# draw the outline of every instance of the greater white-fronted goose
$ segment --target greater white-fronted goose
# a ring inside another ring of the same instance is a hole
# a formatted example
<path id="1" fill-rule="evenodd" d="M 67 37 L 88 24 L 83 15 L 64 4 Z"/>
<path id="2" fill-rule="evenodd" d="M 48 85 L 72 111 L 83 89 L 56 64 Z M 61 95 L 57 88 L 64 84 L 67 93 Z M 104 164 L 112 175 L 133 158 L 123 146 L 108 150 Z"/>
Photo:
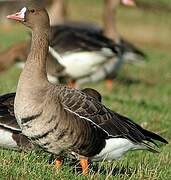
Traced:
<path id="1" fill-rule="evenodd" d="M 75 154 L 80 158 L 83 169 L 83 173 L 87 175 L 87 161 L 88 159 L 96 161 L 105 160 L 112 160 L 120 157 L 129 150 L 140 149 L 146 149 L 157 153 L 154 140 L 157 140 L 167 144 L 167 141 L 160 136 L 154 133 L 144 129 L 129 119 L 110 110 L 94 98 L 79 90 L 59 85 L 55 85 L 48 82 L 46 72 L 46 57 L 48 53 L 48 48 L 49 30 L 50 28 L 48 15 L 45 9 L 31 8 L 24 8 L 21 11 L 15 14 L 7 16 L 10 19 L 16 20 L 22 23 L 32 29 L 32 38 L 31 49 L 26 62 L 24 69 L 21 74 L 19 80 L 15 99 L 14 108 L 15 115 L 18 123 L 21 128 L 23 134 L 31 139 L 34 143 L 39 145 L 47 151 L 51 153 L 59 155 L 62 151 Z"/>
<path id="2" fill-rule="evenodd" d="M 21 129 L 18 124 L 14 114 L 14 100 L 16 93 L 6 93 L 8 94 L 1 95 L 0 98 L 0 147 L 5 149 L 21 151 L 29 151 L 35 149 L 35 147 L 31 141 L 27 137 L 22 134 Z M 93 89 L 89 88 L 87 88 L 80 90 L 82 91 L 93 98 L 100 102 L 102 98 L 100 93 Z M 53 160 L 54 161 L 55 167 L 58 168 L 59 168 L 62 163 L 64 157 L 60 156 L 59 157 L 52 154 L 49 160 L 50 164 Z"/>
<path id="3" fill-rule="evenodd" d="M 34 146 L 29 139 L 22 134 L 21 129 L 18 124 L 14 114 L 14 100 L 16 93 L 6 93 L 8 94 L 1 95 L 0 98 L 0 147 L 7 149 L 22 150 L 30 150 L 34 148 Z M 93 89 L 89 88 L 86 88 L 81 90 L 83 92 L 100 102 L 101 102 L 102 97 L 101 97 L 100 93 Z"/>

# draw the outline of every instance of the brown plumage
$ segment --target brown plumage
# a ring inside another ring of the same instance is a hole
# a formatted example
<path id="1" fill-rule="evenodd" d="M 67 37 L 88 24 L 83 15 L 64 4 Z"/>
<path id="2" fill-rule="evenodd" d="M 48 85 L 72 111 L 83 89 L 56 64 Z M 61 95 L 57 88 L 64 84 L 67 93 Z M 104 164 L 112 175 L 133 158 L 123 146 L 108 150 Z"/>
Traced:
<path id="1" fill-rule="evenodd" d="M 5 94 L 0 96 L 0 133 L 1 137 L 0 138 L 0 147 L 8 149 L 21 150 L 30 150 L 34 148 L 34 146 L 28 138 L 23 135 L 15 117 L 14 112 L 14 103 L 15 93 L 8 93 L 10 94 Z M 101 97 L 100 93 L 93 89 L 89 88 L 84 88 L 86 89 L 81 90 L 88 95 L 98 100 L 99 101 L 101 101 Z"/>
<path id="2" fill-rule="evenodd" d="M 23 134 L 31 139 L 32 141 L 48 151 L 57 155 L 64 151 L 76 154 L 81 158 L 86 158 L 94 160 L 110 160 L 119 158 L 130 149 L 147 149 L 156 152 L 156 151 L 152 144 L 156 145 L 153 140 L 157 140 L 167 144 L 167 141 L 158 135 L 142 128 L 129 119 L 110 110 L 94 98 L 79 90 L 59 85 L 54 85 L 48 82 L 46 74 L 46 58 L 48 51 L 49 20 L 47 12 L 43 9 L 32 9 L 24 8 L 18 13 L 7 17 L 21 22 L 32 29 L 32 43 L 30 52 L 27 59 L 25 67 L 20 76 L 17 89 L 14 106 L 17 121 L 22 130 Z"/>
<path id="3" fill-rule="evenodd" d="M 100 93 L 94 89 L 90 88 L 85 88 L 81 90 L 81 91 L 94 98 L 98 101 L 101 102 L 102 101 L 102 97 Z"/>

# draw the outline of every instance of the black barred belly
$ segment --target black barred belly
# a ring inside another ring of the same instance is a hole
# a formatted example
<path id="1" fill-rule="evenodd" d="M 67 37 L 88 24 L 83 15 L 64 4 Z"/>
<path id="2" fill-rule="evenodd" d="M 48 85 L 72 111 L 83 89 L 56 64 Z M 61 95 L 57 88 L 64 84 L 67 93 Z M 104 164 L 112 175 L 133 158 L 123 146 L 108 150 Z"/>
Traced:
<path id="1" fill-rule="evenodd" d="M 71 121 L 66 121 L 64 124 L 63 121 L 54 121 L 52 120 L 57 118 L 56 117 L 50 118 L 48 123 L 50 128 L 45 128 L 43 131 L 43 125 L 41 130 L 32 136 L 29 136 L 33 142 L 33 143 L 37 144 L 46 150 L 57 155 L 61 153 L 61 151 L 67 151 L 74 152 L 80 155 L 87 157 L 92 157 L 100 153 L 105 146 L 106 145 L 106 141 L 105 141 L 107 137 L 106 133 L 88 121 L 81 121 L 81 119 L 78 120 L 80 121 L 75 121 L 78 119 L 74 119 Z M 32 127 L 30 127 L 30 131 L 33 131 Z M 32 117 L 32 122 L 34 122 L 34 120 L 35 116 L 33 119 Z M 26 129 L 27 133 L 29 131 L 29 127 L 28 126 L 28 131 Z M 25 118 L 25 122 L 29 122 Z M 77 123 L 77 122 L 81 122 L 82 123 Z"/>
<path id="2" fill-rule="evenodd" d="M 73 147 L 72 151 L 80 155 L 87 157 L 92 157 L 100 153 L 105 146 L 106 144 L 105 138 L 96 132 L 92 131 L 93 132 L 87 131 L 86 132 L 83 128 L 82 130 L 82 136 L 78 136 L 74 138 L 73 142 L 74 142 L 72 146 Z"/>
<path id="3" fill-rule="evenodd" d="M 56 131 L 56 125 L 55 128 L 49 129 L 48 131 L 41 134 L 37 135 L 33 137 L 31 137 L 32 141 L 36 144 L 37 144 L 42 148 L 47 151 L 58 155 L 59 154 L 63 151 L 67 150 L 71 145 L 71 143 L 67 140 L 69 139 L 65 137 L 67 130 L 64 130 L 66 129 Z"/>
<path id="4" fill-rule="evenodd" d="M 66 149 L 70 146 L 71 146 L 71 139 L 70 141 L 67 137 L 69 136 L 66 136 L 68 132 L 68 127 L 62 127 L 62 123 L 57 121 L 53 121 L 56 119 L 56 116 L 53 116 L 53 117 L 49 119 L 49 121 L 44 124 L 42 122 L 42 126 L 39 131 L 35 131 L 34 126 L 34 122 L 35 122 L 37 117 L 41 115 L 37 115 L 28 118 L 22 119 L 23 125 L 23 133 L 31 139 L 33 143 L 39 145 L 39 146 L 47 151 L 51 152 L 55 154 L 59 154 L 62 151 Z M 47 124 L 47 126 L 49 127 L 45 128 Z M 30 121 L 30 124 L 27 123 Z"/>
<path id="5" fill-rule="evenodd" d="M 98 139 L 94 139 L 94 141 L 89 142 L 91 143 L 84 145 L 86 144 L 81 145 L 79 148 L 79 153 L 77 153 L 86 157 L 92 157 L 100 153 L 105 146 L 106 144 L 105 140 L 102 140 L 104 141 Z"/>

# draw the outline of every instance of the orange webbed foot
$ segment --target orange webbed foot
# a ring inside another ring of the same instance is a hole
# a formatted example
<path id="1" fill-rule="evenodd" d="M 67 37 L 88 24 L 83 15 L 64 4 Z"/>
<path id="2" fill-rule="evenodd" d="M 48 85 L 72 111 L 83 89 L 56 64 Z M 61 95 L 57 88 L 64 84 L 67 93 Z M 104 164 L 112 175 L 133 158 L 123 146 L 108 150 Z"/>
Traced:
<path id="1" fill-rule="evenodd" d="M 80 159 L 80 164 L 82 168 L 82 172 L 84 176 L 87 176 L 89 171 L 88 166 L 89 166 L 88 161 L 88 159 Z"/>
<path id="2" fill-rule="evenodd" d="M 63 162 L 63 157 L 59 157 L 57 158 L 56 158 L 54 162 L 56 170 L 57 169 L 58 169 L 62 166 Z"/>

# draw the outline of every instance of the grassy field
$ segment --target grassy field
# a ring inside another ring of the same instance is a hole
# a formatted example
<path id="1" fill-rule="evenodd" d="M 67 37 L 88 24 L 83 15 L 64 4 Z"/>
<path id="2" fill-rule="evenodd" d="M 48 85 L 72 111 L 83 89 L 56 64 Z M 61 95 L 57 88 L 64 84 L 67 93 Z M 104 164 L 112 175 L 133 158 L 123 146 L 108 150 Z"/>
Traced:
<path id="1" fill-rule="evenodd" d="M 134 9 L 120 8 L 118 11 L 118 28 L 122 35 L 142 48 L 148 54 L 149 60 L 145 64 L 140 66 L 136 65 L 124 65 L 116 80 L 111 91 L 106 90 L 104 83 L 90 84 L 85 86 L 92 87 L 100 91 L 103 96 L 103 101 L 107 106 L 116 111 L 130 117 L 147 128 L 163 136 L 171 143 L 171 113 L 170 109 L 171 105 L 171 44 L 170 31 L 171 27 L 170 14 L 164 11 L 159 13 L 154 13 L 150 11 L 146 11 L 139 9 Z M 80 172 L 76 170 L 75 166 L 70 166 L 70 161 L 66 161 L 62 169 L 57 171 L 52 164 L 48 164 L 49 153 L 41 152 L 36 152 L 22 153 L 6 150 L 0 150 L 0 179 L 30 179 L 34 180 L 43 179 L 59 179 L 63 180 L 68 179 L 103 179 L 125 179 L 142 180 L 146 179 L 153 180 L 169 180 L 171 176 L 171 144 L 161 147 L 161 154 L 154 154 L 144 151 L 129 152 L 122 160 L 109 163 L 95 163 L 91 165 L 91 174 L 87 177 L 83 177 Z M 102 8 L 102 3 L 95 0 L 90 5 L 90 1 L 72 0 L 73 3 L 70 6 L 71 18 L 89 20 L 100 23 L 100 16 Z M 0 30 L 0 46 L 1 50 L 16 42 L 28 38 L 24 28 L 18 25 L 8 31 L 2 27 Z M 13 66 L 8 72 L 0 75 L 0 93 L 12 92 L 15 91 L 20 71 Z M 165 0 L 164 3 L 169 3 L 169 1 Z M 98 171 L 94 173 L 98 166 Z"/>

